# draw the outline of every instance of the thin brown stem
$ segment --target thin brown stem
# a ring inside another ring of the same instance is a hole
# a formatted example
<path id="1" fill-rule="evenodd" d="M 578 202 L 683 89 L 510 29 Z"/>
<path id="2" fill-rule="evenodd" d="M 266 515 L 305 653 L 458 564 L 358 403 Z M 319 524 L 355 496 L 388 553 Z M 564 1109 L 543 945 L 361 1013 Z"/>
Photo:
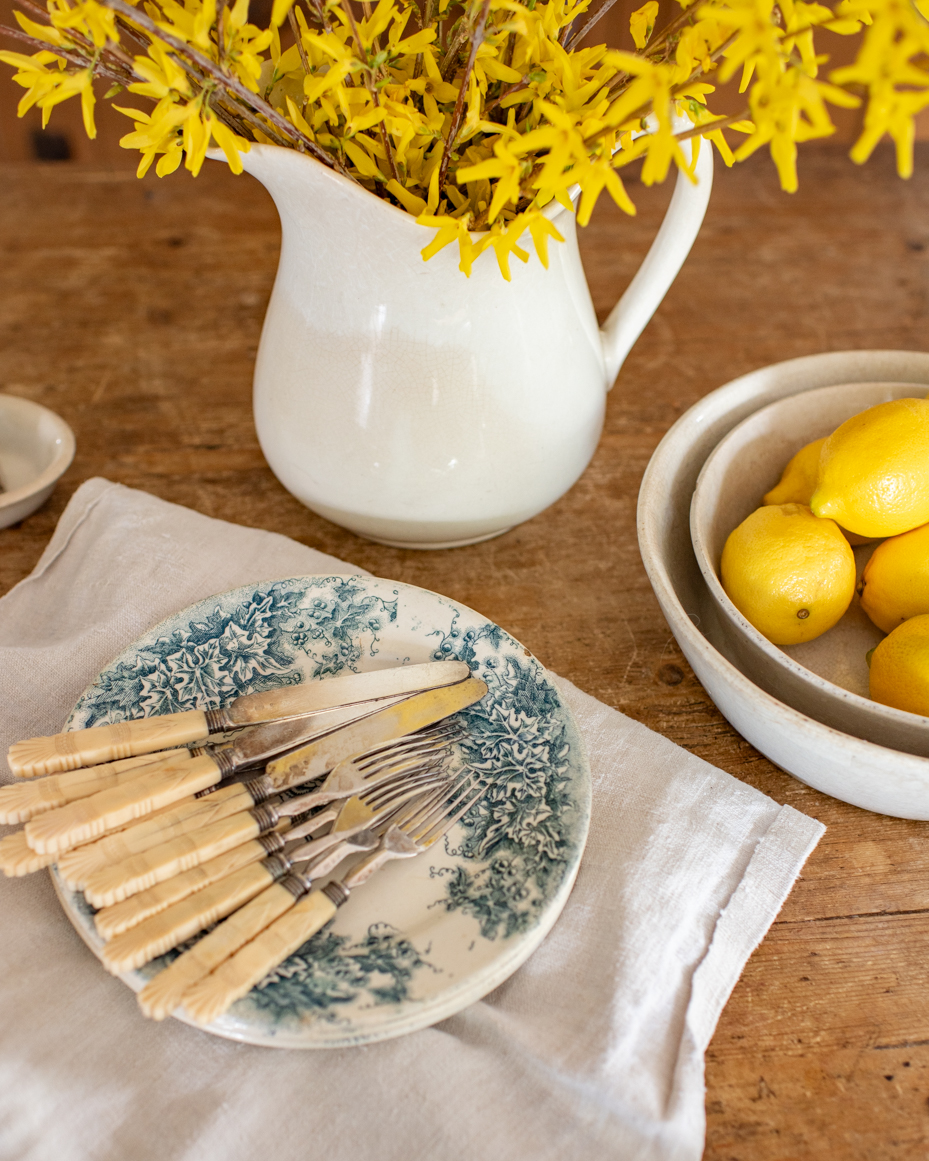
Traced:
<path id="1" fill-rule="evenodd" d="M 528 88 L 529 82 L 525 79 L 515 82 L 502 90 L 496 98 L 487 103 L 484 112 L 486 118 L 502 103 L 505 98 L 514 93 Z"/>
<path id="2" fill-rule="evenodd" d="M 440 192 L 444 186 L 453 147 L 459 132 L 463 115 L 465 96 L 476 56 L 484 37 L 490 6 L 490 0 L 484 0 L 478 20 L 471 34 L 471 48 L 460 86 L 440 163 L 438 185 Z"/>
<path id="3" fill-rule="evenodd" d="M 93 60 L 76 54 L 64 48 L 55 46 L 31 36 L 20 29 L 0 24 L 0 35 L 4 35 L 17 40 L 39 50 L 49 51 L 82 69 L 93 67 Z M 128 76 L 105 66 L 98 62 L 94 71 L 107 78 L 122 85 L 133 82 L 140 79 L 133 74 Z"/>
<path id="4" fill-rule="evenodd" d="M 346 12 L 359 55 L 365 63 L 364 76 L 365 84 L 375 106 L 380 106 L 379 96 L 376 86 L 374 77 L 366 63 L 367 57 L 354 15 L 351 10 L 350 0 L 341 0 L 343 10 Z M 383 120 L 379 124 L 379 135 L 386 154 L 392 177 L 399 182 L 399 174 L 396 165 L 392 147 Z"/>
<path id="5" fill-rule="evenodd" d="M 292 7 L 288 11 L 288 19 L 292 32 L 294 36 L 303 69 L 306 75 L 310 75 L 310 64 L 304 47 L 302 43 L 302 37 L 297 20 Z"/>
<path id="6" fill-rule="evenodd" d="M 604 0 L 596 12 L 592 14 L 584 24 L 566 40 L 564 46 L 567 51 L 571 51 L 590 31 L 609 10 L 613 7 L 617 0 Z"/>
<path id="7" fill-rule="evenodd" d="M 225 20 L 227 9 L 227 0 L 219 0 L 217 16 L 217 49 L 220 66 L 225 70 L 226 47 L 225 42 Z"/>
<path id="8" fill-rule="evenodd" d="M 675 135 L 677 141 L 682 141 L 711 132 L 728 127 L 740 121 L 750 119 L 750 110 L 746 107 L 741 113 L 723 117 L 717 120 L 696 125 L 685 131 Z"/>
<path id="9" fill-rule="evenodd" d="M 425 0 L 424 8 L 421 17 L 420 25 L 423 30 L 431 26 L 433 13 L 434 0 Z M 422 73 L 423 61 L 423 54 L 417 54 L 414 70 L 414 79 L 418 79 Z"/>
<path id="10" fill-rule="evenodd" d="M 329 19 L 320 0 L 306 0 L 307 8 L 311 15 L 315 17 L 326 31 L 330 32 L 334 31 L 332 23 Z"/>
<path id="11" fill-rule="evenodd" d="M 447 82 L 456 70 L 459 54 L 462 47 L 468 39 L 468 25 L 462 17 L 447 50 L 439 63 L 439 70 L 443 80 Z"/>
<path id="12" fill-rule="evenodd" d="M 678 31 L 693 19 L 694 13 L 692 7 L 683 11 L 661 30 L 653 36 L 647 47 L 647 57 L 652 60 L 662 52 L 668 55 L 669 41 Z"/>
<path id="13" fill-rule="evenodd" d="M 257 94 L 252 92 L 234 76 L 227 75 L 212 61 L 197 50 L 161 28 L 145 14 L 121 0 L 100 0 L 103 4 L 139 26 L 154 38 L 163 41 L 181 58 L 190 61 L 238 99 L 250 113 L 246 119 L 258 121 L 257 113 L 276 129 L 280 135 L 293 142 L 296 146 L 331 168 L 335 168 L 345 176 L 350 176 L 340 163 L 294 126 Z M 263 133 L 267 130 L 257 122 Z"/>
<path id="14" fill-rule="evenodd" d="M 65 35 L 76 45 L 83 49 L 89 57 L 94 57 L 101 51 L 86 37 L 74 29 L 68 29 Z M 108 42 L 104 47 L 103 51 L 108 57 L 117 59 L 129 70 L 133 69 L 132 58 L 122 50 L 118 44 Z M 46 26 L 53 27 L 49 12 L 31 0 L 16 0 L 18 6 L 41 18 Z"/>

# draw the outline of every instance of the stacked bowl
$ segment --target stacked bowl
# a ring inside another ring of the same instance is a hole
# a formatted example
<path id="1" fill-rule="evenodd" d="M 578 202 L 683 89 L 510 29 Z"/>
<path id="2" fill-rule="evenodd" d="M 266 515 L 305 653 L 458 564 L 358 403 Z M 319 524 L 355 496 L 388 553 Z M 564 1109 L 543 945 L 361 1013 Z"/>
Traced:
<path id="1" fill-rule="evenodd" d="M 776 484 L 786 462 L 800 447 L 834 430 L 842 421 L 877 403 L 903 397 L 924 397 L 929 389 L 929 353 L 891 351 L 856 351 L 822 354 L 779 363 L 738 378 L 709 394 L 678 419 L 658 446 L 643 477 L 638 506 L 638 537 L 643 560 L 661 608 L 690 665 L 725 717 L 752 744 L 780 767 L 818 790 L 865 809 L 909 819 L 929 820 L 929 719 L 869 701 L 865 652 L 882 637 L 855 602 L 840 624 L 813 642 L 784 649 L 769 643 L 731 604 L 718 579 L 718 564 L 726 536 L 761 503 L 761 496 Z M 860 570 L 875 546 L 870 543 L 855 550 Z"/>

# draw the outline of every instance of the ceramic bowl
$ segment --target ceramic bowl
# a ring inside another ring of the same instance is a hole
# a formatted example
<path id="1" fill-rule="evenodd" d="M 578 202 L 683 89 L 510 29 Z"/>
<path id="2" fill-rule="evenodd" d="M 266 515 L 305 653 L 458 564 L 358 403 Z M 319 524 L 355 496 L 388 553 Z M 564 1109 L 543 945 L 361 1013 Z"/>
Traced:
<path id="1" fill-rule="evenodd" d="M 62 418 L 43 406 L 23 398 L 0 393 L 0 528 L 16 523 L 37 509 L 49 496 L 58 480 L 70 465 L 75 453 L 75 440 L 72 430 Z"/>
<path id="2" fill-rule="evenodd" d="M 831 433 L 844 420 L 876 404 L 892 399 L 925 395 L 925 386 L 903 383 L 855 383 L 816 389 L 771 403 L 737 425 L 711 453 L 699 475 L 690 509 L 691 535 L 697 562 L 719 614 L 719 627 L 740 669 L 759 687 L 827 725 L 887 747 L 929 757 L 929 718 L 880 705 L 869 699 L 867 652 L 885 637 L 861 609 L 857 594 L 843 619 L 825 635 L 801 645 L 780 647 L 771 643 L 744 618 L 725 593 L 717 573 L 727 535 L 762 503 L 762 495 L 776 484 L 787 460 L 809 441 Z M 859 577 L 877 542 L 855 548 Z"/>
<path id="3" fill-rule="evenodd" d="M 780 767 L 816 789 L 857 806 L 891 816 L 929 820 L 929 759 L 866 741 L 825 724 L 758 685 L 743 672 L 721 626 L 721 616 L 698 567 L 691 542 L 689 520 L 691 500 L 699 473 L 713 449 L 743 419 L 778 399 L 835 384 L 894 382 L 929 386 L 929 353 L 855 350 L 812 356 L 769 366 L 739 378 L 714 391 L 681 416 L 660 443 L 647 468 L 640 491 L 638 513 L 639 542 L 645 566 L 663 612 L 690 665 L 722 713 L 745 738 Z"/>

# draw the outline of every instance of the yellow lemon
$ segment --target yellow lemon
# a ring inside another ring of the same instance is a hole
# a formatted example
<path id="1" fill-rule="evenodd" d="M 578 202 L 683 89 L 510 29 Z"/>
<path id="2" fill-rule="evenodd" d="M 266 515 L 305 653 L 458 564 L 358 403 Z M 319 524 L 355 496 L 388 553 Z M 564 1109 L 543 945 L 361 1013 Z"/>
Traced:
<path id="1" fill-rule="evenodd" d="M 762 498 L 765 505 L 790 503 L 809 505 L 816 487 L 818 474 L 820 454 L 827 437 L 823 437 L 806 445 L 797 452 L 787 464 L 777 485 Z M 859 536 L 843 528 L 843 532 L 850 544 L 858 545 L 870 542 L 872 538 Z"/>
<path id="2" fill-rule="evenodd" d="M 816 638 L 834 625 L 846 611 L 854 593 L 856 577 L 854 554 L 835 521 L 816 518 L 807 506 L 792 503 L 758 508 L 728 536 L 721 559 L 721 581 L 728 596 L 750 623 L 776 645 L 796 644 Z"/>
<path id="3" fill-rule="evenodd" d="M 911 618 L 898 627 L 876 647 L 870 658 L 870 694 L 873 701 L 917 714 L 929 715 L 929 613 Z"/>
<path id="4" fill-rule="evenodd" d="M 820 455 L 818 485 L 809 505 L 817 516 L 835 520 L 845 528 L 866 537 L 893 536 L 910 530 L 929 521 L 929 400 L 908 398 L 879 404 L 847 420 L 828 437 Z"/>
<path id="5" fill-rule="evenodd" d="M 929 523 L 903 534 L 887 539 L 876 548 L 865 568 L 862 579 L 861 606 L 874 623 L 886 633 L 890 633 L 906 620 L 922 614 L 929 614 Z"/>
<path id="6" fill-rule="evenodd" d="M 772 505 L 790 503 L 809 504 L 816 487 L 821 448 L 826 443 L 826 436 L 804 446 L 789 460 L 777 485 L 763 497 L 763 504 Z"/>

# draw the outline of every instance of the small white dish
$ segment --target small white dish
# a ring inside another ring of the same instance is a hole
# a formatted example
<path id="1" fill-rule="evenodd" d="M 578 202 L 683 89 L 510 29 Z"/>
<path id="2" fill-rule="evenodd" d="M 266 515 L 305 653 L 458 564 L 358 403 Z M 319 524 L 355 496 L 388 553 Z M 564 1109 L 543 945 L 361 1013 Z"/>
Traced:
<path id="1" fill-rule="evenodd" d="M 571 713 L 543 666 L 504 630 L 460 603 L 417 587 L 366 576 L 335 575 L 257 583 L 205 599 L 150 629 L 99 674 L 82 696 L 68 723 L 72 729 L 193 708 L 224 705 L 238 695 L 273 687 L 406 663 L 460 659 L 488 684 L 487 696 L 456 716 L 464 729 L 455 760 L 481 772 L 493 786 L 443 840 L 418 858 L 394 862 L 354 893 L 329 924 L 207 1029 L 214 1034 L 254 1044 L 303 1049 L 346 1047 L 395 1037 L 437 1023 L 479 999 L 508 978 L 542 942 L 565 905 L 579 867 L 589 824 L 591 783 L 583 744 Z M 91 950 L 99 956 L 104 945 L 82 893 L 70 891 L 53 868 L 53 882 L 65 912 Z M 173 954 L 119 977 L 137 992 Z"/>
<path id="2" fill-rule="evenodd" d="M 762 689 L 743 673 L 719 625 L 720 616 L 696 563 L 689 530 L 690 503 L 698 476 L 707 458 L 724 436 L 747 416 L 778 399 L 825 386 L 858 382 L 905 382 L 929 386 L 929 353 L 894 351 L 850 351 L 804 357 L 769 366 L 739 378 L 710 393 L 681 416 L 661 441 L 645 472 L 639 496 L 638 515 L 639 544 L 646 570 L 663 612 L 690 665 L 722 713 L 741 734 L 777 765 L 812 787 L 852 805 L 897 817 L 929 821 L 929 759 L 864 741 L 826 725 Z"/>
<path id="3" fill-rule="evenodd" d="M 44 406 L 16 396 L 0 394 L 0 487 L 0 529 L 23 519 L 37 509 L 48 498 L 57 482 L 70 465 L 75 453 L 75 440 L 72 430 L 62 418 Z"/>
<path id="4" fill-rule="evenodd" d="M 925 386 L 909 383 L 855 383 L 815 389 L 771 403 L 737 425 L 713 450 L 698 477 L 690 510 L 691 535 L 697 563 L 720 614 L 719 627 L 739 668 L 761 688 L 827 725 L 890 748 L 929 757 L 929 718 L 874 703 L 869 698 L 866 653 L 885 637 L 861 609 L 857 594 L 845 616 L 832 630 L 803 645 L 780 647 L 767 640 L 735 607 L 723 589 L 717 572 L 724 544 L 730 532 L 761 504 L 764 493 L 776 484 L 787 461 L 807 443 L 831 433 L 841 422 L 878 403 L 900 398 L 925 395 Z M 876 546 L 876 542 L 855 549 L 859 575 Z"/>

